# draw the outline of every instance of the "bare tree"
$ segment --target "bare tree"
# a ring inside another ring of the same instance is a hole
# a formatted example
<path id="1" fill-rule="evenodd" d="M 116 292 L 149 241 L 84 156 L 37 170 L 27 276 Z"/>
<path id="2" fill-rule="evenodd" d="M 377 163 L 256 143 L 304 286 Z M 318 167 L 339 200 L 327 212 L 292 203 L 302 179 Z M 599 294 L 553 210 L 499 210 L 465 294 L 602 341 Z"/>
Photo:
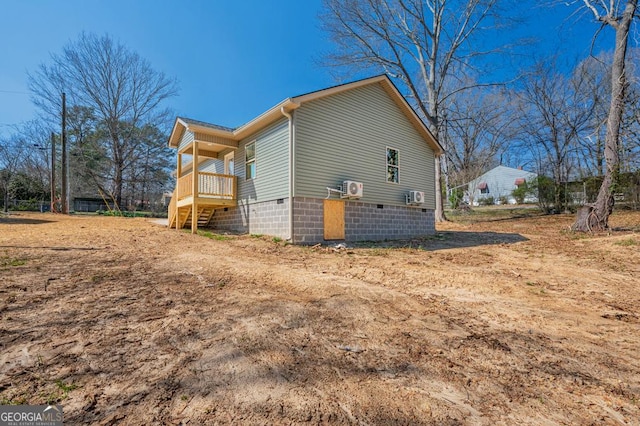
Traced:
<path id="1" fill-rule="evenodd" d="M 70 108 L 67 113 L 67 122 L 70 156 L 71 181 L 72 193 L 86 197 L 94 197 L 97 191 L 102 197 L 113 193 L 112 185 L 114 181 L 113 176 L 114 167 L 112 167 L 109 153 L 111 144 L 104 126 L 100 126 L 98 119 L 91 108 L 77 105 Z"/>
<path id="2" fill-rule="evenodd" d="M 28 176 L 31 181 L 37 182 L 40 187 L 49 188 L 51 172 L 51 129 L 46 123 L 41 120 L 31 120 L 16 127 L 13 138 L 20 147 L 19 153 L 20 159 L 20 172 Z"/>
<path id="3" fill-rule="evenodd" d="M 140 130 L 138 149 L 126 176 L 130 197 L 129 204 L 136 208 L 148 208 L 152 206 L 151 197 L 160 200 L 161 196 L 167 189 L 166 185 L 169 179 L 172 164 L 169 160 L 171 153 L 169 147 L 163 142 L 167 139 L 163 131 L 154 126 L 148 126 Z"/>
<path id="4" fill-rule="evenodd" d="M 629 84 L 627 89 L 625 109 L 625 114 L 623 120 L 621 133 L 620 152 L 620 168 L 621 172 L 631 172 L 640 169 L 640 70 L 637 65 L 640 52 L 638 49 L 630 49 L 627 55 L 627 79 Z"/>
<path id="5" fill-rule="evenodd" d="M 452 187 L 457 188 L 465 185 L 499 163 L 500 154 L 506 150 L 514 133 L 513 118 L 511 113 L 513 105 L 501 91 L 489 91 L 476 88 L 455 93 L 448 100 L 443 116 L 443 126 L 444 130 L 441 137 L 448 148 L 446 153 L 447 173 Z M 469 201 L 473 205 L 473 193 L 476 188 L 469 188 Z"/>
<path id="6" fill-rule="evenodd" d="M 606 170 L 604 151 L 606 136 L 608 114 L 611 101 L 611 64 L 613 57 L 613 52 L 604 52 L 595 57 L 589 57 L 579 64 L 574 72 L 582 74 L 586 82 L 583 86 L 584 98 L 593 105 L 590 121 L 591 133 L 581 139 L 579 165 L 581 177 L 590 176 L 604 176 Z M 639 144 L 640 120 L 640 90 L 637 69 L 635 65 L 637 53 L 631 48 L 627 55 L 626 73 L 628 85 L 626 90 L 624 112 L 619 136 L 620 172 L 630 172 L 638 168 L 637 161 Z"/>
<path id="7" fill-rule="evenodd" d="M 583 0 L 584 5 L 603 26 L 611 26 L 615 31 L 615 46 L 611 74 L 611 102 L 607 122 L 607 129 L 604 152 L 606 168 L 604 177 L 595 203 L 585 206 L 579 210 L 576 220 L 572 227 L 574 231 L 588 232 L 587 231 L 608 229 L 608 219 L 613 210 L 614 203 L 613 186 L 619 171 L 619 141 L 625 101 L 625 94 L 627 86 L 626 63 L 626 57 L 630 27 L 636 13 L 638 0 L 614 1 L 607 2 L 602 0 L 598 1 Z"/>
<path id="8" fill-rule="evenodd" d="M 29 86 L 34 95 L 34 103 L 53 120 L 57 120 L 60 110 L 60 94 L 65 91 L 70 106 L 81 106 L 90 108 L 103 127 L 110 166 L 112 183 L 111 193 L 117 204 L 121 203 L 125 172 L 136 152 L 140 129 L 149 124 L 158 126 L 169 117 L 160 107 L 163 101 L 176 94 L 177 88 L 175 81 L 152 69 L 147 61 L 106 35 L 101 37 L 92 34 L 82 33 L 78 40 L 64 47 L 61 54 L 53 55 L 50 65 L 42 64 L 36 72 L 29 75 Z"/>
<path id="9" fill-rule="evenodd" d="M 547 60 L 536 65 L 534 69 L 523 81 L 519 105 L 519 123 L 521 143 L 529 149 L 538 164 L 538 171 L 549 174 L 555 183 L 554 198 L 554 207 L 558 210 L 562 210 L 567 200 L 562 196 L 561 185 L 569 180 L 577 168 L 577 159 L 581 140 L 592 133 L 592 119 L 596 105 L 587 94 L 588 81 L 584 73 L 577 71 L 568 77 L 557 71 L 554 62 Z"/>
<path id="10" fill-rule="evenodd" d="M 496 18 L 498 0 L 325 0 L 326 14 L 322 17 L 324 26 L 338 46 L 337 53 L 329 57 L 330 64 L 337 66 L 383 71 L 397 82 L 417 111 L 425 120 L 432 133 L 439 139 L 442 131 L 442 106 L 448 95 L 466 88 L 463 80 L 457 80 L 472 68 L 478 58 L 495 50 L 479 46 L 474 48 L 473 43 L 482 32 L 490 28 L 495 30 L 502 20 Z M 436 220 L 444 221 L 439 161 L 436 161 Z"/>
<path id="11" fill-rule="evenodd" d="M 608 109 L 610 101 L 610 86 L 606 82 L 611 80 L 610 68 L 607 64 L 610 60 L 610 55 L 605 53 L 595 57 L 590 57 L 581 62 L 574 71 L 574 75 L 579 75 L 584 82 L 580 87 L 585 105 L 590 105 L 589 124 L 589 133 L 580 138 L 577 148 L 578 152 L 577 160 L 580 177 L 593 176 L 602 176 L 604 172 L 604 150 Z"/>
<path id="12" fill-rule="evenodd" d="M 4 213 L 8 213 L 10 189 L 12 181 L 16 176 L 24 160 L 24 141 L 19 140 L 16 135 L 0 140 L 0 190 L 2 190 L 3 196 Z"/>

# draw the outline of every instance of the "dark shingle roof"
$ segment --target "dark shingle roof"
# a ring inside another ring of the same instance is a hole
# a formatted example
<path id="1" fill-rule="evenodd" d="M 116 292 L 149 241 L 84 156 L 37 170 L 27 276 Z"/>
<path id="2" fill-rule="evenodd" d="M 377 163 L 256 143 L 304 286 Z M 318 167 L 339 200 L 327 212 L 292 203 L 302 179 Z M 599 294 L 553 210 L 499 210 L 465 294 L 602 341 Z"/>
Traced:
<path id="1" fill-rule="evenodd" d="M 233 132 L 235 128 L 231 128 L 223 126 L 205 122 L 188 118 L 184 117 L 179 117 L 177 118 L 189 124 L 198 125 L 204 127 L 212 128 L 213 129 L 226 131 Z"/>
<path id="2" fill-rule="evenodd" d="M 316 93 L 325 91 L 340 87 L 349 85 L 378 77 L 384 76 L 386 74 L 379 74 L 373 76 L 367 77 L 352 81 L 350 81 L 332 86 L 316 90 L 306 93 L 301 94 L 294 97 L 295 98 L 297 98 L 309 95 Z"/>

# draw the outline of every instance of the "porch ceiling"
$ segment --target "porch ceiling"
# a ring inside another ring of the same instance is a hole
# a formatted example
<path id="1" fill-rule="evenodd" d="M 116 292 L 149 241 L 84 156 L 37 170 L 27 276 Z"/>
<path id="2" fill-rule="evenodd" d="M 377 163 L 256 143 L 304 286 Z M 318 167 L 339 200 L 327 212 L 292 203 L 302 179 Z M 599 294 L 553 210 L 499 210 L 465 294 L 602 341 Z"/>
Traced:
<path id="1" fill-rule="evenodd" d="M 199 142 L 201 147 L 205 147 L 220 146 L 224 148 L 230 148 L 237 149 L 240 141 L 231 139 L 227 137 L 200 132 L 196 131 L 194 134 L 194 141 Z"/>
<path id="2" fill-rule="evenodd" d="M 183 154 L 193 155 L 193 148 L 195 143 L 199 144 L 198 145 L 198 155 L 201 156 L 213 158 L 217 158 L 219 153 L 229 148 L 234 149 L 238 148 L 238 142 L 230 143 L 221 143 L 198 141 L 193 141 L 195 142 L 183 147 L 185 148 L 179 152 Z"/>

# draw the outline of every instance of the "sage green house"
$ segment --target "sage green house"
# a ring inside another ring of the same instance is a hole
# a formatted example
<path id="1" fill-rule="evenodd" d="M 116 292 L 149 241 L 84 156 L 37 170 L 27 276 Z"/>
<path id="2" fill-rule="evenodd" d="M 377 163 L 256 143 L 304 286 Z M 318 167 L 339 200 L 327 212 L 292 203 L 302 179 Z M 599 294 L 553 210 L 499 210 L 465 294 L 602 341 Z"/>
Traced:
<path id="1" fill-rule="evenodd" d="M 190 227 L 195 232 L 198 226 L 206 225 L 219 229 L 277 236 L 295 243 L 309 244 L 332 240 L 354 241 L 414 238 L 434 233 L 435 189 L 435 157 L 442 154 L 442 148 L 390 80 L 382 75 L 287 99 L 244 125 L 234 129 L 185 118 L 177 118 L 168 145 L 177 149 L 176 185 L 169 211 L 170 227 Z"/>

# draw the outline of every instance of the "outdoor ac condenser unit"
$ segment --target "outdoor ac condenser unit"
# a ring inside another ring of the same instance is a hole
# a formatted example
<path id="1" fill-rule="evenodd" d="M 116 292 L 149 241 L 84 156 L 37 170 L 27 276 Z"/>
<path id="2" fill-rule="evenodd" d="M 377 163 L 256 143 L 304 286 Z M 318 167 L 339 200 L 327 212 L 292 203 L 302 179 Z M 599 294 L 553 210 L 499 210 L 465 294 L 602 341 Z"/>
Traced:
<path id="1" fill-rule="evenodd" d="M 424 192 L 420 191 L 410 191 L 409 196 L 409 203 L 412 204 L 423 204 L 424 202 Z"/>
<path id="2" fill-rule="evenodd" d="M 359 198 L 363 196 L 363 185 L 361 182 L 349 181 L 344 181 L 342 187 L 342 198 Z"/>

